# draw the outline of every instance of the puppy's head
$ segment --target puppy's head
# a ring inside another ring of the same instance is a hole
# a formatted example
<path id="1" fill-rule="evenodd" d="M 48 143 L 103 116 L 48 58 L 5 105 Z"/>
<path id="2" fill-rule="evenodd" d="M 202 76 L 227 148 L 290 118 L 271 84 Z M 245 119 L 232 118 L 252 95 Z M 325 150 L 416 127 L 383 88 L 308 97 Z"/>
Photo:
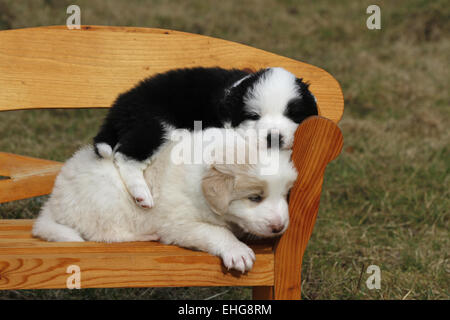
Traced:
<path id="1" fill-rule="evenodd" d="M 283 149 L 288 149 L 292 148 L 294 135 L 299 123 L 311 115 L 317 115 L 318 111 L 315 98 L 308 89 L 309 85 L 298 78 L 293 74 L 282 68 L 267 68 L 250 75 L 239 82 L 230 90 L 230 99 L 236 103 L 241 103 L 243 111 L 237 121 L 233 121 L 233 126 L 242 129 L 256 129 L 260 145 L 264 147 L 272 147 L 276 145 Z"/>
<path id="2" fill-rule="evenodd" d="M 259 163 L 255 165 L 245 164 L 227 164 L 213 165 L 207 172 L 202 181 L 202 188 L 204 196 L 211 209 L 217 214 L 223 216 L 224 220 L 234 223 L 248 233 L 262 237 L 272 237 L 282 234 L 286 229 L 289 223 L 288 202 L 288 193 L 296 178 L 297 174 L 290 160 L 291 151 L 280 151 L 277 159 L 273 158 L 272 161 L 279 161 L 277 172 L 270 175 L 262 174 L 262 167 Z"/>

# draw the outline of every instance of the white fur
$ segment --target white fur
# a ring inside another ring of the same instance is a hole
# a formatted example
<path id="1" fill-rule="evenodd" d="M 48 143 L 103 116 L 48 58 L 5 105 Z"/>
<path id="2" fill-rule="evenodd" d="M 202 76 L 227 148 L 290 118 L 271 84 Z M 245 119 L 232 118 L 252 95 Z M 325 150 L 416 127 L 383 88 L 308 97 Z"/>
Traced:
<path id="1" fill-rule="evenodd" d="M 244 97 L 244 102 L 248 111 L 260 115 L 260 119 L 251 121 L 247 121 L 240 126 L 241 129 L 253 128 L 257 130 L 262 130 L 267 132 L 272 129 L 276 129 L 282 135 L 284 143 L 282 148 L 287 149 L 292 148 L 294 137 L 298 124 L 293 121 L 284 115 L 286 107 L 291 100 L 298 97 L 299 93 L 295 75 L 282 68 L 269 68 L 252 88 Z M 263 147 L 266 143 L 266 135 L 259 134 L 260 143 Z"/>
<path id="2" fill-rule="evenodd" d="M 205 164 L 197 165 L 175 165 L 170 160 L 170 153 L 173 147 L 173 143 L 164 146 L 145 171 L 145 178 L 147 182 L 151 181 L 151 191 L 156 202 L 150 213 L 136 205 L 128 192 L 112 159 L 101 159 L 96 156 L 92 146 L 84 147 L 66 162 L 56 180 L 53 191 L 49 199 L 44 205 L 33 227 L 32 235 L 51 241 L 80 241 L 84 240 L 106 242 L 159 240 L 163 243 L 173 244 L 205 251 L 221 257 L 226 267 L 244 272 L 251 269 L 255 258 L 253 251 L 235 236 L 236 224 L 244 230 L 260 236 L 273 236 L 271 229 L 274 224 L 283 225 L 285 230 L 289 219 L 287 205 L 283 199 L 296 177 L 296 173 L 289 160 L 290 152 L 280 152 L 279 172 L 274 176 L 260 175 L 260 165 L 251 166 L 250 175 L 267 182 L 269 193 L 267 199 L 258 205 L 248 205 L 248 200 L 233 201 L 224 215 L 214 213 L 210 208 L 202 193 L 202 179 L 211 166 Z"/>
<path id="3" fill-rule="evenodd" d="M 115 152 L 114 157 L 115 163 L 122 179 L 125 185 L 137 204 L 144 208 L 150 208 L 154 206 L 154 201 L 151 193 L 143 177 L 143 173 L 146 167 L 149 165 L 150 161 L 138 161 L 130 159 L 120 152 Z"/>
<path id="4" fill-rule="evenodd" d="M 272 228 L 282 228 L 281 234 L 285 232 L 289 223 L 289 214 L 287 201 L 285 201 L 288 191 L 293 184 L 297 175 L 295 171 L 291 166 L 290 157 L 291 151 L 280 151 L 278 160 L 274 159 L 271 161 L 278 161 L 278 169 L 274 174 L 268 175 L 263 173 L 263 166 L 256 166 L 253 175 L 267 182 L 268 188 L 268 197 L 258 206 L 254 208 L 246 206 L 244 202 L 240 201 L 235 201 L 231 202 L 229 210 L 233 213 L 229 215 L 229 220 L 237 224 L 246 232 L 263 237 L 268 237 L 272 231 Z M 247 219 L 250 215 L 253 219 Z"/>
<path id="5" fill-rule="evenodd" d="M 110 145 L 106 143 L 98 143 L 97 146 L 98 153 L 99 153 L 101 157 L 106 158 L 111 158 L 113 155 L 113 151 Z"/>
<path id="6" fill-rule="evenodd" d="M 115 152 L 113 156 L 116 166 L 125 185 L 128 191 L 135 201 L 136 204 L 143 208 L 149 209 L 154 206 L 154 202 L 152 194 L 143 176 L 143 173 L 150 163 L 153 157 L 151 157 L 143 161 L 134 160 L 119 152 Z M 107 143 L 99 143 L 97 146 L 99 153 L 103 158 L 110 158 L 112 153 L 111 148 Z M 168 140 L 172 132 L 177 130 L 175 127 L 164 122 L 161 122 L 164 132 L 164 138 Z M 159 149 L 164 147 L 167 142 L 166 141 Z M 115 149 L 119 147 L 118 143 Z M 158 150 L 157 149 L 155 153 L 156 155 Z"/>

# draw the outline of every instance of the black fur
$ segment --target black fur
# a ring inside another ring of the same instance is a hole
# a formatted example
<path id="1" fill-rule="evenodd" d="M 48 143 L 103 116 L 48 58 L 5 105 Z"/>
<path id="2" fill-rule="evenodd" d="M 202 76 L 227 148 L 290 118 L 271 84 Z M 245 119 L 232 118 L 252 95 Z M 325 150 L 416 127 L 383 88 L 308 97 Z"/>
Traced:
<path id="1" fill-rule="evenodd" d="M 295 122 L 300 123 L 308 117 L 314 115 L 318 115 L 315 99 L 309 90 L 309 85 L 301 80 L 303 79 L 296 79 L 297 86 L 299 87 L 300 95 L 298 99 L 295 99 L 289 102 L 286 109 L 284 114 Z"/>
<path id="2" fill-rule="evenodd" d="M 164 123 L 179 128 L 193 130 L 194 121 L 202 121 L 202 128 L 215 127 L 222 127 L 228 122 L 235 128 L 245 120 L 257 120 L 260 115 L 246 112 L 244 105 L 244 97 L 247 92 L 267 69 L 260 70 L 242 81 L 239 85 L 230 89 L 235 82 L 248 75 L 245 71 L 234 69 L 229 70 L 218 68 L 193 68 L 191 69 L 177 69 L 145 79 L 132 89 L 120 95 L 114 103 L 101 127 L 100 131 L 94 139 L 94 144 L 105 142 L 113 148 L 118 144 L 117 151 L 135 160 L 142 161 L 150 157 L 164 141 Z M 298 123 L 311 114 L 317 114 L 316 104 L 307 86 L 301 79 L 297 79 L 300 93 L 302 97 L 288 104 L 285 114 L 293 120 Z M 99 155 L 96 146 L 95 151 Z"/>

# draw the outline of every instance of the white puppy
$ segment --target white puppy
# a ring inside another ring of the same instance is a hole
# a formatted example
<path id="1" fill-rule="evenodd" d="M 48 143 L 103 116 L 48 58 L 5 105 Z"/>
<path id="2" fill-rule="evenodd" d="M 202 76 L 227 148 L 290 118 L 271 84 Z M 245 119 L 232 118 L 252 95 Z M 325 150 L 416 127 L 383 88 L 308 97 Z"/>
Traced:
<path id="1" fill-rule="evenodd" d="M 202 250 L 221 257 L 225 266 L 244 272 L 252 268 L 255 256 L 252 250 L 237 238 L 245 234 L 251 234 L 260 237 L 273 237 L 281 234 L 286 230 L 289 221 L 288 206 L 286 197 L 297 175 L 290 160 L 290 151 L 280 151 L 277 157 L 271 157 L 265 167 L 261 162 L 250 164 L 249 156 L 245 156 L 245 164 L 219 164 L 216 156 L 213 164 L 176 164 L 173 160 L 175 148 L 179 148 L 179 144 L 172 142 L 165 146 L 145 172 L 145 181 L 151 181 L 151 192 L 158 200 L 151 210 L 153 214 L 148 214 L 148 210 L 136 206 L 125 186 L 112 159 L 102 159 L 97 157 L 92 146 L 84 147 L 66 162 L 56 180 L 52 194 L 43 207 L 33 227 L 32 235 L 51 241 L 86 241 L 113 242 L 158 240 L 164 243 Z M 261 170 L 275 162 L 278 169 L 270 175 L 263 175 Z M 203 133 L 198 132 L 187 134 L 190 138 Z M 222 131 L 227 129 L 210 129 Z"/>

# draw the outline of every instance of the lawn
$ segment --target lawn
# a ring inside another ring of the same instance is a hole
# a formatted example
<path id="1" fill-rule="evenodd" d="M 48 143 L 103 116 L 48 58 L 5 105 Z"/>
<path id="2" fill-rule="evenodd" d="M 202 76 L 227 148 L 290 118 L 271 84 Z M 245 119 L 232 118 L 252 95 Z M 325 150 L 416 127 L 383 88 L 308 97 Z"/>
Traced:
<path id="1" fill-rule="evenodd" d="M 82 24 L 116 25 L 166 28 L 208 35 L 246 44 L 318 66 L 330 72 L 341 83 L 345 100 L 345 114 L 339 125 L 344 135 L 344 148 L 339 158 L 328 166 L 317 222 L 303 261 L 302 282 L 303 299 L 449 299 L 450 275 L 449 247 L 450 167 L 450 100 L 449 96 L 450 28 L 450 7 L 446 1 L 376 1 L 381 9 L 381 30 L 369 30 L 366 26 L 366 9 L 374 1 L 301 1 L 295 0 L 197 1 L 141 1 L 137 0 L 83 1 L 38 0 L 28 1 L 0 0 L 0 29 L 19 28 L 46 25 L 65 24 L 67 6 L 74 3 L 80 5 Z M 79 147 L 91 141 L 105 114 L 105 110 L 39 110 L 0 113 L 0 151 L 64 161 Z M 0 299 L 60 298 L 65 299 L 205 299 L 247 299 L 252 296 L 250 288 L 197 288 L 157 289 L 134 289 L 29 290 L 0 292 Z M 0 204 L 0 218 L 34 218 L 46 197 Z M 366 285 L 368 265 L 378 265 L 381 270 L 381 289 L 369 290 Z"/>

